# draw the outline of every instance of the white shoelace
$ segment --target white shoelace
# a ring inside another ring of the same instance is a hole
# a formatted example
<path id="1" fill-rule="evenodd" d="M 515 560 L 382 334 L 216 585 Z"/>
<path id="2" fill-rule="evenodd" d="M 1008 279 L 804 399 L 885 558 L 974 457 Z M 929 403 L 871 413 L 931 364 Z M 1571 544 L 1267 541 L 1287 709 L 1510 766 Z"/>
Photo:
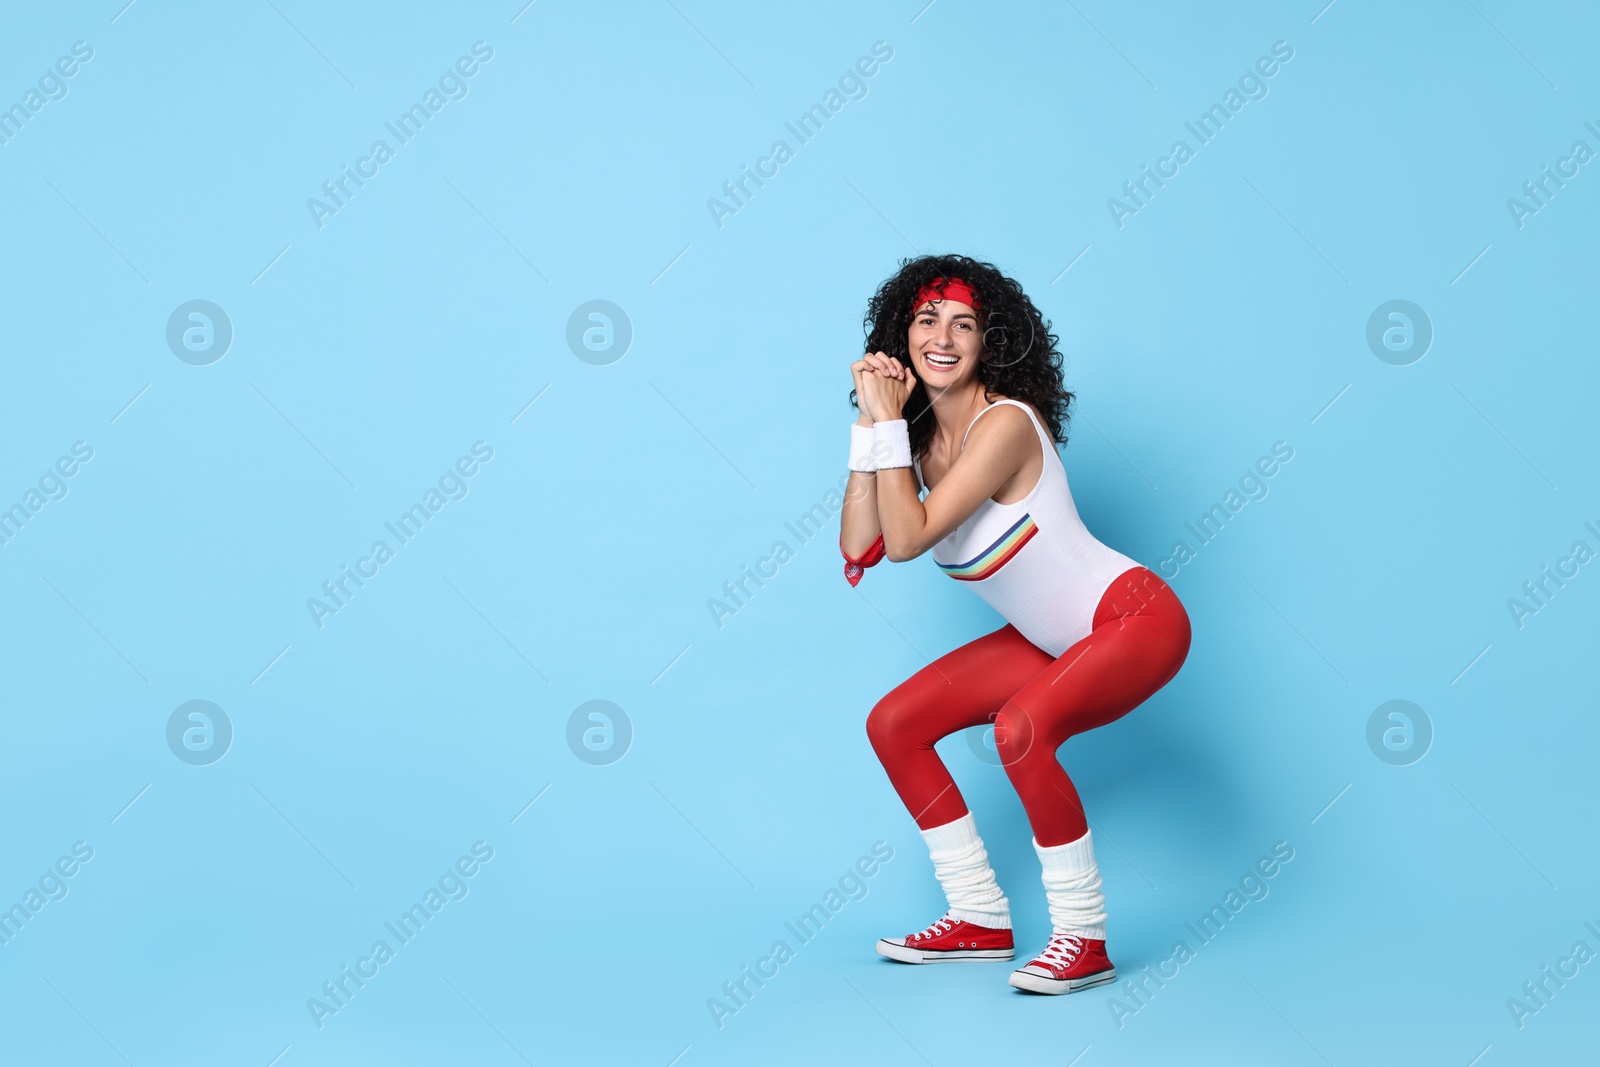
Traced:
<path id="1" fill-rule="evenodd" d="M 919 939 L 930 938 L 942 934 L 953 928 L 956 922 L 947 915 L 936 921 L 923 931 L 912 936 Z"/>
<path id="2" fill-rule="evenodd" d="M 1066 970 L 1083 948 L 1083 940 L 1073 934 L 1053 934 L 1045 950 L 1039 954 L 1038 960 Z"/>

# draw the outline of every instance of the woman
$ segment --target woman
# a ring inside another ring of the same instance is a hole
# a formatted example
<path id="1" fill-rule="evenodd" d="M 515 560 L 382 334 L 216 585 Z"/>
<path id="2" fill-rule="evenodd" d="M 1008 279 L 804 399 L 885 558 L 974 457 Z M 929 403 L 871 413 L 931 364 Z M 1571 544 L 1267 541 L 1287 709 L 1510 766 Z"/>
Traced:
<path id="1" fill-rule="evenodd" d="M 999 758 L 1025 809 L 1040 860 L 1053 931 L 1044 951 L 1009 977 L 1011 986 L 1038 993 L 1064 993 L 1116 979 L 1106 952 L 1102 886 L 1078 793 L 1055 755 L 1067 738 L 1122 717 L 1166 684 L 1180 670 L 1191 641 L 1190 621 L 1173 591 L 1155 573 L 1092 537 L 1078 516 L 1057 449 L 1072 394 L 1063 388 L 1056 338 L 1020 286 L 987 263 L 953 255 L 907 260 L 868 305 L 868 354 L 852 365 L 859 419 L 852 428 L 849 489 L 842 511 L 840 544 L 850 584 L 881 559 L 904 562 L 931 550 L 940 570 L 971 587 L 1007 620 L 1004 626 L 939 658 L 879 700 L 866 721 L 868 737 L 897 792 L 920 829 L 948 903 L 947 913 L 919 933 L 879 940 L 878 953 L 906 963 L 1014 958 L 1010 911 L 962 796 L 933 746 L 953 731 L 992 722 Z"/>

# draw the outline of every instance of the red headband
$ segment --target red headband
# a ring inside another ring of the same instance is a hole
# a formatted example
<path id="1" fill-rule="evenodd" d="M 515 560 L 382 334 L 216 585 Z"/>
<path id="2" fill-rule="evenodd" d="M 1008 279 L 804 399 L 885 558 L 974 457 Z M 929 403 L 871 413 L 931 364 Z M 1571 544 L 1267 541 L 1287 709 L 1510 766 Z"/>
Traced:
<path id="1" fill-rule="evenodd" d="M 964 281 L 958 278 L 941 276 L 919 289 L 913 303 L 913 314 L 927 301 L 947 299 L 967 304 L 977 312 L 982 312 L 982 300 L 976 291 Z"/>

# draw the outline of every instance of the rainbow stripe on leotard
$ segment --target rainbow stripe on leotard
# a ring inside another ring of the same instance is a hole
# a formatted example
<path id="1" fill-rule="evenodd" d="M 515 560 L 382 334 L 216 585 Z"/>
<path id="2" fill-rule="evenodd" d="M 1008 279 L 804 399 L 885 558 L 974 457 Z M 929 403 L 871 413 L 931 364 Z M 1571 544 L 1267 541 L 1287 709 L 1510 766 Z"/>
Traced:
<path id="1" fill-rule="evenodd" d="M 988 577 L 996 572 L 1018 552 L 1024 544 L 1039 531 L 1031 515 L 1025 514 L 988 548 L 968 562 L 959 564 L 938 564 L 944 572 L 957 580 L 978 581 Z"/>

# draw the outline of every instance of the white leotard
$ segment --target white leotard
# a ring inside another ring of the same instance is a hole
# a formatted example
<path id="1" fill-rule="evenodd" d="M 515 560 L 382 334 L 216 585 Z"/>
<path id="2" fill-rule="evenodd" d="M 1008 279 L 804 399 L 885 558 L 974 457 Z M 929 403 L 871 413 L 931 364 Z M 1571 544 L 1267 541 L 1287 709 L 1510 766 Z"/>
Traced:
<path id="1" fill-rule="evenodd" d="M 986 498 L 977 511 L 932 549 L 933 558 L 942 571 L 966 582 L 1029 641 L 1056 657 L 1091 632 L 1093 615 L 1104 592 L 1117 576 L 1141 564 L 1094 538 L 1079 517 L 1055 443 L 1028 404 L 1005 397 L 980 411 L 967 430 L 987 411 L 1003 403 L 1022 407 L 1039 435 L 1043 451 L 1042 471 L 1033 489 L 1022 500 L 1003 504 Z M 919 481 L 922 477 L 920 459 L 914 459 Z"/>

